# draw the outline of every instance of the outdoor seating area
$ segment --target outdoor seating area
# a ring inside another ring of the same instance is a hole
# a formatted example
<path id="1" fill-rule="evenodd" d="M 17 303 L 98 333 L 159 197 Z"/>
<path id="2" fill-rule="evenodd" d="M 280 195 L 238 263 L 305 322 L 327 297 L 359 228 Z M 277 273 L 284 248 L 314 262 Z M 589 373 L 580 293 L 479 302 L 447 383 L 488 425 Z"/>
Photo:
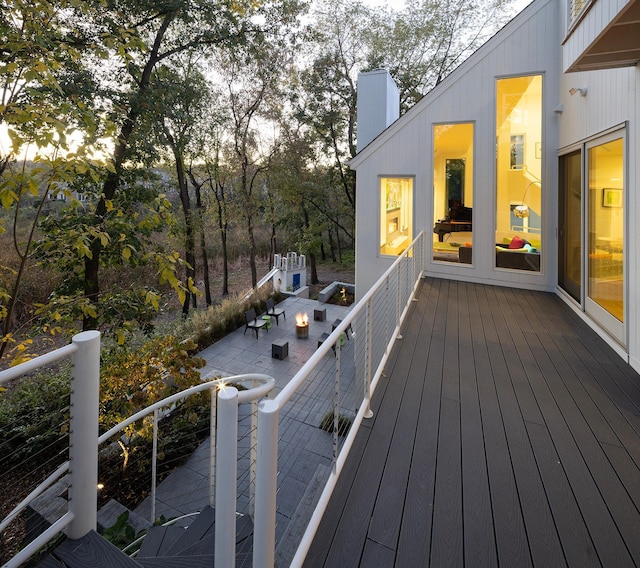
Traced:
<path id="1" fill-rule="evenodd" d="M 249 329 L 254 330 L 256 334 L 256 339 L 258 339 L 258 334 L 259 330 L 264 328 L 268 332 L 270 325 L 270 320 L 262 318 L 258 319 L 255 309 L 253 308 L 245 312 L 245 325 L 244 334 Z"/>
<path id="2" fill-rule="evenodd" d="M 280 307 L 276 308 L 273 298 L 266 298 L 266 315 L 276 319 L 276 325 L 279 325 L 279 317 L 282 316 L 286 321 L 286 316 L 285 309 Z"/>

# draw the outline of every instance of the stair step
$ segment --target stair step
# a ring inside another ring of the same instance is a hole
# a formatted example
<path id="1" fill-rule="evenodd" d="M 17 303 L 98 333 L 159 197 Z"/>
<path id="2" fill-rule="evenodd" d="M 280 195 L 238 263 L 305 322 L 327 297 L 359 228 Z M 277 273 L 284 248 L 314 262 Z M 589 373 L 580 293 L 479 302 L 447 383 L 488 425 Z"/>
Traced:
<path id="1" fill-rule="evenodd" d="M 142 558 L 138 559 L 138 564 L 144 568 L 212 568 L 214 565 L 214 559 L 213 555 L 201 555 L 188 557 L 174 556 L 165 556 L 153 558 Z"/>
<path id="2" fill-rule="evenodd" d="M 180 556 L 201 555 L 207 555 L 214 554 L 215 550 L 215 533 L 214 531 L 215 525 L 211 524 L 210 528 L 200 536 L 200 540 L 190 545 L 185 547 L 175 554 Z M 236 518 L 236 550 L 244 552 L 252 552 L 253 523 L 250 517 L 247 515 Z M 188 530 L 192 530 L 190 526 Z"/>
<path id="3" fill-rule="evenodd" d="M 77 540 L 68 539 L 62 542 L 51 554 L 60 561 L 68 568 L 139 568 L 140 565 L 94 531 L 90 531 L 87 535 Z"/>
<path id="4" fill-rule="evenodd" d="M 214 510 L 208 506 L 203 509 L 181 537 L 165 552 L 166 556 L 174 556 L 180 554 L 181 551 L 192 546 L 202 540 L 213 527 L 215 520 L 215 515 Z"/>
<path id="5" fill-rule="evenodd" d="M 198 556 L 181 557 L 181 556 L 153 558 L 145 558 L 138 561 L 143 568 L 212 568 L 214 565 L 214 559 L 213 555 L 202 555 Z M 236 556 L 235 566 L 238 568 L 252 567 L 252 553 L 241 553 Z"/>
<path id="6" fill-rule="evenodd" d="M 236 519 L 236 545 L 239 545 L 243 543 L 248 539 L 253 537 L 254 529 L 253 521 L 249 515 L 245 515 Z"/>
<path id="7" fill-rule="evenodd" d="M 178 539 L 185 534 L 186 529 L 184 527 L 172 525 L 173 526 L 156 526 L 150 528 L 142 543 L 141 547 L 135 559 L 150 557 L 165 556 L 167 552 Z"/>
<path id="8" fill-rule="evenodd" d="M 36 568 L 65 568 L 64 564 L 59 561 L 53 557 L 49 555 L 49 556 L 45 557 L 42 561 L 37 564 Z"/>

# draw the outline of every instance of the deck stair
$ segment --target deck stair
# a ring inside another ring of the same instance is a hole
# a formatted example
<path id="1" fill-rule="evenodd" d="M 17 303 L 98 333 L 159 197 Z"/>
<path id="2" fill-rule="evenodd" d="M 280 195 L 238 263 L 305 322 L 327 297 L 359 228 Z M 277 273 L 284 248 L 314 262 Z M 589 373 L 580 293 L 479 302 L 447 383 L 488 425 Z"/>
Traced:
<path id="1" fill-rule="evenodd" d="M 108 541 L 93 531 L 78 540 L 65 540 L 46 558 L 38 564 L 38 568 L 112 568 L 211 568 L 214 564 L 214 535 L 215 513 L 211 507 L 205 507 L 188 527 L 174 526 L 156 526 L 150 528 L 135 558 L 128 556 Z M 249 516 L 239 516 L 236 523 L 236 566 L 251 566 L 253 538 L 253 524 Z"/>

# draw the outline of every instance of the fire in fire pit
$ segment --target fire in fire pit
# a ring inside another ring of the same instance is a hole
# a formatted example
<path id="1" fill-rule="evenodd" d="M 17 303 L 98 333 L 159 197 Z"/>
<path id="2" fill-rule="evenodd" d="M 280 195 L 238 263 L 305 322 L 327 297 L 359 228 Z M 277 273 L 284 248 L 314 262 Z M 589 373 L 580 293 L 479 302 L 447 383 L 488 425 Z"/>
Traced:
<path id="1" fill-rule="evenodd" d="M 296 335 L 298 339 L 307 339 L 309 335 L 309 328 L 308 315 L 305 313 L 298 313 L 295 317 Z"/>

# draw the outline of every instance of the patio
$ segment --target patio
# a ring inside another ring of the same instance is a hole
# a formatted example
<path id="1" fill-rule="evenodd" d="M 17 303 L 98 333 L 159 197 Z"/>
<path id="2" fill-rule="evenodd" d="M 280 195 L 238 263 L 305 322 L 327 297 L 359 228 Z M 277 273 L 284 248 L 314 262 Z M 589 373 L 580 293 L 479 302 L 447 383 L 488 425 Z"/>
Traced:
<path id="1" fill-rule="evenodd" d="M 279 393 L 316 351 L 321 336 L 330 334 L 334 320 L 345 318 L 352 308 L 290 296 L 277 306 L 286 310 L 286 319 L 280 317 L 279 326 L 272 317 L 270 330 L 260 329 L 257 340 L 254 330 L 245 330 L 245 325 L 198 353 L 207 362 L 201 373 L 204 378 L 224 377 L 247 373 L 262 373 L 275 378 L 275 392 Z M 309 485 L 316 485 L 315 492 L 319 493 L 322 487 L 314 479 L 318 471 L 328 470 L 331 466 L 332 436 L 318 428 L 324 414 L 330 406 L 331 394 L 334 388 L 335 357 L 328 354 L 313 375 L 310 391 L 301 393 L 288 407 L 279 429 L 283 447 L 292 452 L 280 460 L 279 487 L 284 488 L 280 493 L 277 517 L 277 532 L 279 541 L 286 532 L 295 533 L 304 530 L 304 526 L 297 526 L 299 517 L 309 517 L 313 509 L 312 503 L 300 512 L 300 503 L 308 492 Z M 201 445 L 187 461 L 168 476 L 158 487 L 156 501 L 155 517 L 173 518 L 200 510 L 209 505 L 209 441 Z M 248 404 L 240 408 L 239 430 L 240 434 L 238 493 L 238 512 L 246 515 L 249 511 L 249 491 L 248 466 L 250 438 L 250 417 Z M 309 317 L 308 339 L 296 338 L 295 317 L 296 313 L 307 313 Z M 353 375 L 353 354 L 354 342 L 345 336 L 343 370 L 346 374 Z M 272 357 L 272 344 L 279 341 L 288 341 L 288 354 L 283 360 Z M 278 549 L 278 558 L 282 565 L 287 565 L 296 550 L 288 543 Z M 145 519 L 152 519 L 150 496 L 136 508 L 135 514 Z M 326 310 L 323 322 L 314 320 L 314 310 Z M 342 402 L 352 408 L 356 403 L 348 397 Z"/>
<path id="2" fill-rule="evenodd" d="M 408 318 L 373 399 L 374 418 L 364 422 L 306 560 L 305 566 L 543 566 L 632 566 L 640 564 L 640 415 L 640 377 L 554 294 L 428 278 L 419 289 L 418 300 Z"/>

